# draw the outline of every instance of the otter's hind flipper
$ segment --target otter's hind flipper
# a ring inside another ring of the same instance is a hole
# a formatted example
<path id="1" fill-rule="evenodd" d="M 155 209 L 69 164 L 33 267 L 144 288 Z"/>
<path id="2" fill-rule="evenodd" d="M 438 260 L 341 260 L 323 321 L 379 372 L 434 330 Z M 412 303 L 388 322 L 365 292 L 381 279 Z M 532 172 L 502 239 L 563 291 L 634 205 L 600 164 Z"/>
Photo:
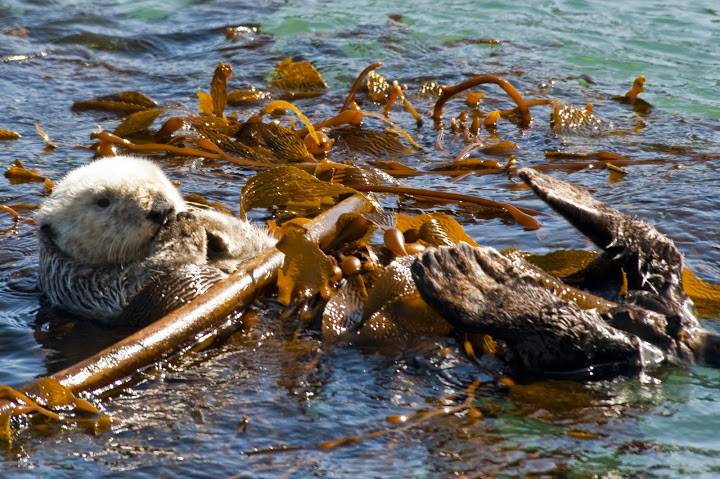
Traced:
<path id="1" fill-rule="evenodd" d="M 594 198 L 583 188 L 528 168 L 518 170 L 519 176 L 529 185 L 538 196 L 622 265 L 627 276 L 629 295 L 628 300 L 638 305 L 665 315 L 669 318 L 676 317 L 689 324 L 678 324 L 671 335 L 676 337 L 679 329 L 695 326 L 692 304 L 682 288 L 683 257 L 671 239 L 658 231 L 655 227 L 639 218 L 625 214 Z"/>
<path id="2" fill-rule="evenodd" d="M 461 332 L 484 332 L 507 343 L 513 355 L 512 362 L 523 372 L 546 375 L 564 374 L 587 377 L 597 375 L 601 370 L 603 374 L 615 374 L 637 370 L 645 364 L 659 361 L 664 356 L 656 348 L 635 336 L 616 329 L 606 323 L 595 310 L 585 310 L 554 295 L 528 269 L 516 267 L 512 261 L 491 248 L 473 247 L 463 243 L 457 246 L 428 249 L 411 267 L 413 278 L 423 298 Z"/>

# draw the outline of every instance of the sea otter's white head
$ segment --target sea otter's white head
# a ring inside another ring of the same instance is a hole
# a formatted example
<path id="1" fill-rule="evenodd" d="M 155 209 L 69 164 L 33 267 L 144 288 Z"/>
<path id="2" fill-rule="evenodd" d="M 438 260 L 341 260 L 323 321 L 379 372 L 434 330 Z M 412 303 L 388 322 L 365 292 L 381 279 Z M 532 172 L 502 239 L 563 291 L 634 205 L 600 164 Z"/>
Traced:
<path id="1" fill-rule="evenodd" d="M 147 257 L 153 239 L 161 228 L 179 212 L 187 209 L 181 196 L 159 167 L 150 161 L 128 156 L 118 156 L 98 160 L 72 171 L 60 181 L 35 215 L 43 233 L 47 235 L 62 252 L 78 262 L 91 265 L 121 265 Z"/>

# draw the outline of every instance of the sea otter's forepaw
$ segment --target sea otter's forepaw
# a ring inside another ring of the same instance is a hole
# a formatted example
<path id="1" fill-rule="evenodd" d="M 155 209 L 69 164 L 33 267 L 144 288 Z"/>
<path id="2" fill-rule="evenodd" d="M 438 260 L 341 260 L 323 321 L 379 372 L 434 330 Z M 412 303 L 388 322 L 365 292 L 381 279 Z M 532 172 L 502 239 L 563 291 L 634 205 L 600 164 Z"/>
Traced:
<path id="1" fill-rule="evenodd" d="M 150 254 L 146 262 L 150 267 L 161 268 L 171 265 L 188 264 L 202 264 L 206 262 L 207 250 L 207 241 L 205 230 L 192 213 L 188 212 L 180 212 L 168 223 L 161 227 L 152 244 Z"/>
<path id="2" fill-rule="evenodd" d="M 474 248 L 462 242 L 459 246 L 435 248 L 428 250 L 412 264 L 411 269 L 414 280 L 423 298 L 457 328 L 467 332 L 487 332 L 487 327 L 483 321 L 485 305 L 489 292 L 498 288 L 499 283 L 510 279 L 506 272 L 511 263 L 496 251 L 489 248 Z"/>
<path id="3" fill-rule="evenodd" d="M 608 375 L 635 370 L 643 365 L 661 360 L 663 355 L 658 349 L 634 335 L 613 328 L 594 310 L 582 310 L 576 304 L 563 300 L 547 289 L 537 277 L 491 248 L 475 247 L 462 243 L 458 246 L 429 249 L 411 265 L 413 278 L 422 297 L 459 331 L 487 333 L 508 344 L 510 351 L 509 359 L 518 372 L 545 375 L 560 375 L 580 378 L 597 377 L 600 367 Z"/>
<path id="4" fill-rule="evenodd" d="M 686 298 L 681 285 L 683 257 L 671 239 L 658 231 L 655 227 L 636 217 L 625 214 L 594 198 L 586 189 L 528 168 L 518 170 L 518 174 L 533 190 L 539 197 L 606 252 L 608 256 L 621 265 L 627 276 L 629 290 L 645 291 L 658 297 L 658 304 L 663 303 L 667 306 L 655 311 L 668 315 L 668 305 L 672 315 L 684 315 Z"/>
<path id="5" fill-rule="evenodd" d="M 244 262 L 256 256 L 263 251 L 273 246 L 276 241 L 267 232 L 264 228 L 256 226 L 232 216 L 207 209 L 194 209 L 193 213 L 206 232 L 207 240 L 207 258 L 218 267 L 227 272 L 231 272 Z"/>

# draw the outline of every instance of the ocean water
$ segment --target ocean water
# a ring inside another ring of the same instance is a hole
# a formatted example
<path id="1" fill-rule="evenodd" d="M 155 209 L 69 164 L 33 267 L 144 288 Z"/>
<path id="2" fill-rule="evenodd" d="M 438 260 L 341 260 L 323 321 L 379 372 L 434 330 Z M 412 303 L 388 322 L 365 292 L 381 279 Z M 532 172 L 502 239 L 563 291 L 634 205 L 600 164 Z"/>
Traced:
<path id="1" fill-rule="evenodd" d="M 549 110 L 535 109 L 533 127 L 523 132 L 509 123 L 499 125 L 499 135 L 518 143 L 517 161 L 522 165 L 545 164 L 544 150 L 594 151 L 607 149 L 638 159 L 668 159 L 673 163 L 631 166 L 622 182 L 609 181 L 606 171 L 554 173 L 590 187 L 599 198 L 648 219 L 674 238 L 694 272 L 706 280 L 720 282 L 719 214 L 720 162 L 707 160 L 720 150 L 720 6 L 712 0 L 683 3 L 641 1 L 397 2 L 304 1 L 248 2 L 218 1 L 0 1 L 0 127 L 20 131 L 22 140 L 0 143 L 0 168 L 5 169 L 15 158 L 55 179 L 91 158 L 89 134 L 99 128 L 113 129 L 119 121 L 113 114 L 71 111 L 71 101 L 128 89 L 143 91 L 163 103 L 195 108 L 195 91 L 207 89 L 216 63 L 231 62 L 235 72 L 232 86 L 264 86 L 274 65 L 287 56 L 313 61 L 331 86 L 327 95 L 297 102 L 313 118 L 329 117 L 338 107 L 355 75 L 371 61 L 383 61 L 382 74 L 415 88 L 431 78 L 450 85 L 474 73 L 501 73 L 529 97 L 552 97 L 580 105 L 592 102 L 598 115 L 610 123 L 615 134 L 596 137 L 557 137 L 549 130 Z M 484 417 L 476 421 L 462 415 L 442 415 L 418 427 L 325 452 L 317 448 L 322 441 L 384 428 L 386 417 L 436 406 L 444 396 L 461 394 L 475 378 L 486 379 L 498 374 L 499 366 L 489 361 L 476 368 L 461 355 L 452 339 L 429 340 L 416 347 L 389 352 L 325 345 L 311 335 L 296 337 L 277 325 L 277 312 L 267 304 L 258 306 L 258 326 L 215 348 L 161 366 L 138 385 L 102 403 L 115 422 L 111 431 L 94 435 L 70 426 L 26 431 L 12 445 L 0 446 L 0 477 L 177 477 L 482 477 L 486 475 L 558 477 L 717 477 L 720 473 L 720 373 L 705 367 L 664 368 L 639 377 L 585 384 L 543 381 L 507 390 L 482 386 L 475 399 Z M 37 245 L 32 224 L 0 234 L 0 384 L 19 385 L 79 358 L 108 339 L 108 331 L 95 330 L 66 342 L 50 341 L 34 328 L 39 305 L 35 284 Z M 454 215 L 478 242 L 499 248 L 516 247 L 540 253 L 562 248 L 590 248 L 589 243 L 557 216 L 548 214 L 538 232 L 527 232 L 508 221 L 468 208 L 433 206 Z M 160 161 L 185 193 L 199 193 L 237 209 L 240 188 L 250 172 L 196 161 Z M 472 176 L 457 183 L 436 175 L 406 179 L 408 185 L 470 193 L 548 211 L 537 199 L 505 176 Z M 429 120 L 421 130 L 398 109 L 392 116 L 423 144 L 424 151 L 400 160 L 420 169 L 448 160 L 464 146 L 459 138 L 446 138 L 447 151 L 437 151 Z M 655 108 L 644 116 L 614 101 L 640 73 L 647 77 L 645 98 Z M 43 198 L 41 184 L 14 185 L 0 178 L 0 204 L 39 203 Z M 257 25 L 260 32 L 232 41 L 224 37 L 225 26 Z M 33 129 L 36 119 L 60 147 L 49 153 Z M 505 107 L 509 104 L 498 89 L 486 88 L 488 106 Z M 717 330 L 718 312 L 702 311 L 705 325 Z M 415 104 L 424 115 L 433 105 L 418 98 Z M 447 112 L 458 113 L 462 101 L 449 102 Z M 416 212 L 414 204 L 387 204 Z M 437 353 L 443 346 L 452 350 L 446 357 Z M 0 229 L 11 225 L 0 215 Z M 256 107 L 240 108 L 243 117 Z"/>

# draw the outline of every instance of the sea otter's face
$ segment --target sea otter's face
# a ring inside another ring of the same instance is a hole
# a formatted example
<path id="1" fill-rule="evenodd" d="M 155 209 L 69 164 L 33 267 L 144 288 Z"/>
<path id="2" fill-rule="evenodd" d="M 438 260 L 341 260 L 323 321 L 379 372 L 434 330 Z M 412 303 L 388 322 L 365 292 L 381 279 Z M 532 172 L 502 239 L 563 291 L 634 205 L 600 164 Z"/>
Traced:
<path id="1" fill-rule="evenodd" d="M 186 210 L 186 206 L 178 191 L 156 165 L 145 159 L 122 156 L 98 160 L 70 172 L 54 189 L 50 197 L 45 200 L 36 216 L 43 234 L 47 234 L 60 250 L 78 262 L 94 265 L 120 265 L 145 258 L 157 234 L 178 212 Z"/>

